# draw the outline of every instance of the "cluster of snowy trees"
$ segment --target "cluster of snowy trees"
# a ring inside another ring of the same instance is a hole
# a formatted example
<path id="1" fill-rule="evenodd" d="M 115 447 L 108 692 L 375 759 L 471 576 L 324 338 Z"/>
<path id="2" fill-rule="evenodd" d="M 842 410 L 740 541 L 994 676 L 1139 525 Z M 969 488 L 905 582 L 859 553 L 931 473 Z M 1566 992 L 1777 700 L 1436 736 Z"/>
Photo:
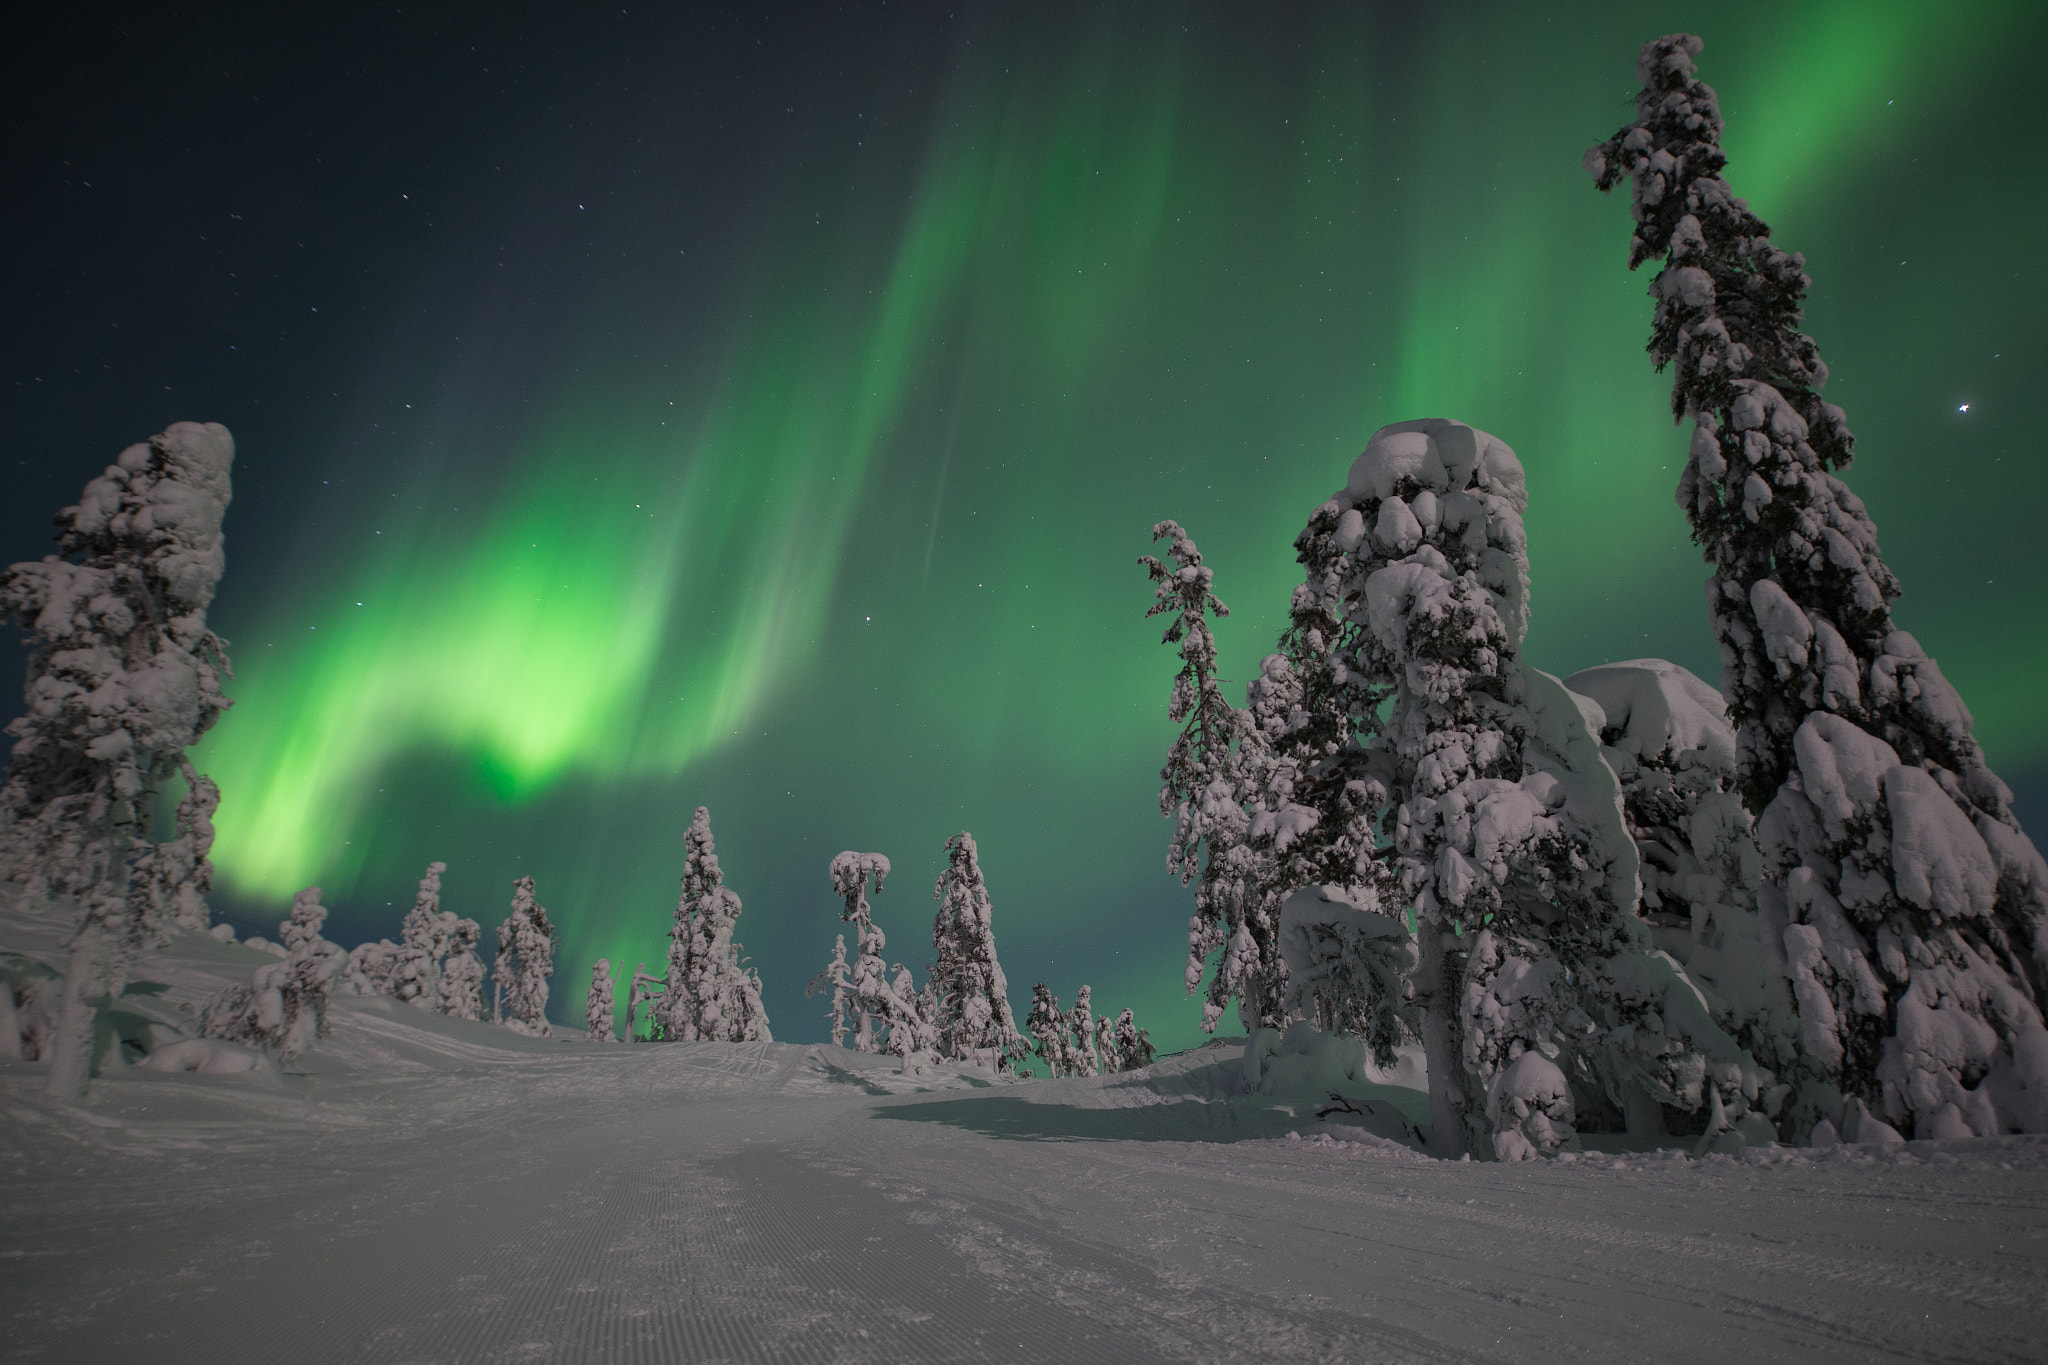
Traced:
<path id="1" fill-rule="evenodd" d="M 1044 982 L 1034 985 L 1032 1009 L 1025 1025 L 1034 1041 L 1033 1051 L 1046 1065 L 1048 1074 L 1055 1078 L 1104 1075 L 1148 1066 L 1157 1054 L 1147 1031 L 1136 1026 L 1133 1009 L 1126 1008 L 1114 1018 L 1093 1015 L 1091 986 L 1081 985 L 1072 1012 L 1064 1012 Z"/>
<path id="2" fill-rule="evenodd" d="M 483 1012 L 482 988 L 487 973 L 476 951 L 482 934 L 479 922 L 440 908 L 441 878 L 447 865 L 437 860 L 428 865 L 401 928 L 401 940 L 366 942 L 349 952 L 340 981 L 353 994 L 390 996 L 421 1008 L 463 1019 L 480 1020 Z M 552 1035 L 545 1013 L 554 956 L 554 928 L 535 896 L 534 878 L 523 876 L 515 880 L 509 915 L 498 927 L 492 1007 L 492 1022 L 533 1037 Z"/>
<path id="3" fill-rule="evenodd" d="M 1020 1074 L 1020 1064 L 1035 1053 L 1046 1061 L 1051 1075 L 1060 1076 L 1129 1069 L 1149 1063 L 1154 1054 L 1149 1036 L 1137 1028 L 1129 1009 L 1116 1021 L 1093 1019 L 1085 985 L 1075 1013 L 1049 1025 L 1036 1007 L 1028 1026 L 1036 1047 L 1017 1026 L 993 934 L 993 909 L 972 835 L 964 831 L 946 840 L 946 864 L 934 888 L 937 909 L 932 930 L 934 957 L 921 987 L 909 967 L 885 962 L 886 936 L 874 922 L 867 894 L 880 892 L 891 867 L 885 854 L 845 851 L 833 857 L 829 869 L 834 890 L 843 902 L 842 919 L 854 928 L 854 958 L 849 962 L 846 935 L 837 936 L 831 961 L 806 990 L 809 995 L 829 993 L 833 1045 L 900 1057 L 905 1072 L 916 1072 L 935 1059 L 980 1066 L 1002 1073 Z M 1056 1005 L 1039 985 L 1036 1005 L 1057 1010 Z"/>
<path id="4" fill-rule="evenodd" d="M 206 627 L 206 614 L 224 567 L 222 521 L 231 496 L 232 437 L 218 424 L 179 423 L 128 449 L 55 518 L 61 554 L 13 565 L 0 575 L 0 613 L 35 632 L 25 691 L 26 713 L 6 727 L 15 742 L 0 799 L 0 877 L 31 908 L 58 903 L 75 911 L 56 1022 L 38 1044 L 51 1063 L 46 1087 L 56 1096 L 80 1098 L 87 1088 L 97 1014 L 122 989 L 133 960 L 175 928 L 205 928 L 217 788 L 185 756 L 229 705 L 219 685 L 229 672 L 224 643 Z M 179 777 L 186 788 L 167 841 L 151 838 L 160 795 Z"/>
<path id="5" fill-rule="evenodd" d="M 1162 810 L 1176 822 L 1168 866 L 1196 890 L 1186 982 L 1207 987 L 1206 1028 L 1235 1000 L 1248 1029 L 1302 1020 L 1364 1037 L 1386 1063 L 1396 1043 L 1419 1038 L 1428 1055 L 1435 1150 L 1515 1158 L 1556 1150 L 1582 1128 L 1699 1133 L 1701 1145 L 2048 1131 L 2048 868 L 2010 814 L 2010 794 L 1985 765 L 1962 700 L 1888 610 L 1898 593 L 1864 508 L 1833 471 L 1847 464 L 1850 439 L 1841 411 L 1817 397 L 1827 370 L 1797 325 L 1808 277 L 1723 181 L 1714 93 L 1692 75 L 1698 39 L 1676 35 L 1645 47 L 1638 120 L 1586 157 L 1602 188 L 1631 183 L 1637 224 L 1631 265 L 1662 255 L 1652 357 L 1677 369 L 1673 410 L 1695 428 L 1678 496 L 1712 567 L 1708 614 L 1723 656 L 1723 693 L 1663 660 L 1604 665 L 1559 681 L 1520 660 L 1529 591 L 1522 466 L 1502 441 L 1438 418 L 1382 428 L 1295 543 L 1304 571 L 1282 639 L 1237 708 L 1222 695 L 1209 619 L 1226 613 L 1197 547 L 1174 522 L 1154 528 L 1169 557 L 1143 559 L 1182 661 L 1169 713 L 1182 728 L 1163 771 Z"/>
<path id="6" fill-rule="evenodd" d="M 625 1025 L 625 1039 L 634 1040 L 639 1007 L 651 1005 L 647 1041 L 773 1041 L 758 972 L 747 965 L 742 946 L 734 937 L 743 902 L 726 884 L 715 850 L 708 808 L 697 807 L 685 837 L 685 866 L 670 935 L 667 972 L 651 977 L 640 963 L 631 982 Z M 591 1039 L 611 1039 L 614 987 L 609 959 L 595 964 L 585 1017 Z"/>

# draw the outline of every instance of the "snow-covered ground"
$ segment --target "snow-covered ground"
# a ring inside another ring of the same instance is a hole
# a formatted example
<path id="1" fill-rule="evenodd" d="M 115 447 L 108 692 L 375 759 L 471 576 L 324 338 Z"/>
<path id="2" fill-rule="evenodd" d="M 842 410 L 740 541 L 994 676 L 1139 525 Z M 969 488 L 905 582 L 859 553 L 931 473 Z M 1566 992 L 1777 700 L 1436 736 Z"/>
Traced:
<path id="1" fill-rule="evenodd" d="M 1313 1116 L 1320 1093 L 1244 1094 L 1241 1040 L 1217 1042 L 1135 1073 L 1087 1081 L 1005 1083 L 965 1068 L 905 1079 L 890 1060 L 801 1044 L 613 1045 L 527 1038 L 380 998 L 338 998 L 330 1036 L 285 1069 L 218 1075 L 128 1069 L 98 1078 L 84 1107 L 48 1101 L 37 1063 L 0 1062 L 0 1352 L 20 1361 L 1342 1360 L 2039 1360 L 2048 1355 L 2048 1142 L 2030 1137 L 1691 1158 L 1680 1151 L 1592 1152 L 1516 1165 L 1435 1162 L 1386 1137 L 1427 1107 L 1402 1084 L 1349 1086 L 1368 1126 L 1335 1128 Z M 190 935 L 144 965 L 127 1000 L 166 1019 L 269 959 L 259 951 Z M 54 959 L 52 925 L 0 915 L 0 948 Z"/>

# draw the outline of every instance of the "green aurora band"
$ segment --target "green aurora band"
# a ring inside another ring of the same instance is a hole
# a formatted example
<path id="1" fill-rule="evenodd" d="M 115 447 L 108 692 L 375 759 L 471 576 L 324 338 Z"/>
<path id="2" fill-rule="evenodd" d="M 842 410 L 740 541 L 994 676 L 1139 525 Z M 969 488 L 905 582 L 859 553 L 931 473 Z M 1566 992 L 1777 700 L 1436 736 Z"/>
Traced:
<path id="1" fill-rule="evenodd" d="M 2036 701 L 2048 636 L 2001 623 L 2041 619 L 2042 573 L 1990 596 L 2045 489 L 2018 418 L 2041 366 L 2038 268 L 2014 284 L 2001 246 L 2030 241 L 2044 205 L 2037 175 L 1988 184 L 2021 139 L 1982 131 L 2019 118 L 2042 27 L 2026 7 L 1803 6 L 1722 5 L 1708 19 L 1668 6 L 1497 6 L 1424 19 L 1341 5 L 1268 26 L 1218 10 L 1187 26 L 1093 12 L 1069 24 L 1011 14 L 952 49 L 943 81 L 866 130 L 898 157 L 790 146 L 765 159 L 718 296 L 667 294 L 650 192 L 554 348 L 553 385 L 509 428 L 481 421 L 475 374 L 441 361 L 407 382 L 420 424 L 391 471 L 368 475 L 340 523 L 274 574 L 258 618 L 221 623 L 237 643 L 237 703 L 201 756 L 224 790 L 215 860 L 237 917 L 258 921 L 315 881 L 356 937 L 393 934 L 421 864 L 447 859 L 451 907 L 495 925 L 515 875 L 532 872 L 561 928 L 556 1014 L 576 1013 L 591 960 L 659 961 L 690 807 L 707 803 L 779 1037 L 823 1036 L 799 993 L 838 931 L 824 864 L 841 847 L 879 848 L 900 868 L 876 914 L 919 967 L 942 842 L 964 825 L 982 844 L 1010 979 L 1135 1007 L 1169 1048 L 1198 1038 L 1178 977 L 1186 896 L 1165 877 L 1155 788 L 1173 660 L 1148 622 L 1137 556 L 1161 516 L 1187 524 L 1219 574 L 1226 670 L 1244 678 L 1273 643 L 1296 576 L 1290 541 L 1375 426 L 1420 415 L 1457 416 L 1507 439 L 1529 468 L 1536 662 L 1554 671 L 1652 653 L 1716 678 L 1696 556 L 1670 498 L 1683 443 L 1644 356 L 1647 279 L 1626 274 L 1626 207 L 1591 192 L 1577 157 L 1616 122 L 1643 38 L 1695 26 L 1729 118 L 1730 177 L 1815 273 L 1812 317 L 1863 455 L 1848 477 L 1872 507 L 1909 594 L 1901 612 L 1969 698 L 1996 766 L 2048 763 L 2048 725 Z M 1998 506 L 1940 478 L 2002 456 Z M 1913 159 L 1944 162 L 1938 198 Z"/>

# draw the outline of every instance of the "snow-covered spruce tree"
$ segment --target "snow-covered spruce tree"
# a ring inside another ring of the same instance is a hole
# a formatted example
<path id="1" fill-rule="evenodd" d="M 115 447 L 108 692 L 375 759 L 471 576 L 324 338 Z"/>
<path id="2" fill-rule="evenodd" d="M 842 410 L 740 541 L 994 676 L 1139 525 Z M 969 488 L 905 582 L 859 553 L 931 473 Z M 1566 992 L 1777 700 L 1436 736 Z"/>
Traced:
<path id="1" fill-rule="evenodd" d="M 15 739 L 7 779 L 0 787 L 0 871 L 32 906 L 57 898 L 77 907 L 47 1088 L 54 1096 L 83 1097 L 88 1081 L 97 1002 L 120 992 L 129 963 L 180 921 L 203 922 L 204 857 L 168 852 L 137 877 L 134 864 L 146 848 L 157 793 L 229 703 L 219 688 L 229 669 L 222 641 L 206 628 L 206 613 L 224 566 L 221 525 L 229 500 L 233 438 L 218 424 L 177 423 L 147 442 L 128 447 L 56 520 L 61 555 L 13 565 L 0 576 L 0 613 L 34 630 L 25 694 L 26 712 L 5 729 Z M 191 782 L 197 801 L 187 809 L 176 838 L 198 841 L 212 785 Z"/>
<path id="2" fill-rule="evenodd" d="M 289 955 L 314 951 L 324 940 L 320 934 L 329 911 L 321 903 L 322 888 L 311 885 L 296 895 L 288 916 L 279 926 L 279 941 Z"/>
<path id="3" fill-rule="evenodd" d="M 733 933 L 742 907 L 739 897 L 723 883 L 706 807 L 697 807 L 686 840 L 686 864 L 672 935 L 668 992 L 656 1010 L 667 1037 L 682 1040 L 769 1041 L 772 1037 L 762 1002 L 759 975 L 744 966 Z"/>
<path id="4" fill-rule="evenodd" d="M 992 929 L 992 907 L 978 863 L 976 843 L 965 830 L 947 841 L 948 862 L 933 893 L 940 906 L 933 924 L 933 942 L 937 957 L 928 981 L 935 1008 L 932 1019 L 939 1055 L 950 1060 L 975 1062 L 1006 1072 L 1031 1052 L 1018 1030 L 1007 994 L 1007 980 L 997 958 Z"/>
<path id="5" fill-rule="evenodd" d="M 870 883 L 878 895 L 891 866 L 885 855 L 843 851 L 834 857 L 829 868 L 834 888 L 844 903 L 842 919 L 855 926 L 858 951 L 849 976 L 850 1003 L 856 1019 L 855 1049 L 864 1052 L 892 1052 L 911 1066 L 926 1024 L 918 1016 L 915 992 L 904 993 L 889 981 L 885 959 L 886 936 L 873 922 L 865 891 Z"/>
<path id="6" fill-rule="evenodd" d="M 686 834 L 686 868 L 670 930 L 666 972 L 661 990 L 652 997 L 650 1041 L 684 1040 L 693 1038 L 696 1011 L 690 985 L 696 969 L 693 959 L 696 941 L 695 917 L 698 897 L 690 882 L 689 856 L 697 851 Z M 690 834 L 696 833 L 694 818 Z"/>
<path id="7" fill-rule="evenodd" d="M 474 919 L 458 918 L 449 935 L 448 950 L 438 978 L 434 1008 L 438 1013 L 469 1020 L 480 1020 L 482 1011 L 481 989 L 485 974 L 484 966 L 475 951 L 480 941 L 480 925 Z"/>
<path id="8" fill-rule="evenodd" d="M 936 1002 L 929 982 L 920 990 L 910 968 L 900 962 L 892 968 L 895 974 L 890 984 L 890 991 L 898 1006 L 889 1034 L 885 1050 L 901 1059 L 905 1074 L 921 1073 L 936 1056 L 937 1032 L 931 1021 Z"/>
<path id="9" fill-rule="evenodd" d="M 1383 687 L 1387 709 L 1365 757 L 1361 806 L 1384 810 L 1401 898 L 1412 905 L 1419 961 L 1411 982 L 1431 1075 L 1432 1150 L 1518 1158 L 1570 1140 L 1574 1119 L 1647 1127 L 1660 1112 L 1707 1114 L 1709 1082 L 1733 1116 L 1762 1101 L 1768 1078 L 1712 1020 L 1697 990 L 1668 957 L 1654 954 L 1638 916 L 1637 854 L 1623 823 L 1618 786 L 1580 707 L 1559 681 L 1520 662 L 1529 586 L 1521 515 L 1527 503 L 1521 467 L 1507 445 L 1462 423 L 1429 418 L 1381 428 L 1352 467 L 1345 488 L 1315 512 L 1296 545 L 1307 572 L 1295 612 L 1337 623 L 1329 667 Z"/>
<path id="10" fill-rule="evenodd" d="M 1092 1007 L 1092 991 L 1089 985 L 1084 984 L 1078 989 L 1075 1006 L 1068 1017 L 1069 1045 L 1068 1057 L 1072 1075 L 1095 1076 L 1101 1071 L 1101 1060 L 1098 1054 Z"/>
<path id="11" fill-rule="evenodd" d="M 667 978 L 646 973 L 644 962 L 636 965 L 636 970 L 629 988 L 625 1035 L 626 1042 L 637 1040 L 636 1023 L 638 1007 L 643 1003 L 654 1002 L 657 1006 L 668 987 Z M 645 1041 L 664 1041 L 657 1009 L 650 1011 L 649 1035 Z"/>
<path id="12" fill-rule="evenodd" d="M 1118 1069 L 1124 1071 L 1135 1070 L 1150 1065 L 1155 1058 L 1156 1051 L 1149 1037 L 1149 1031 L 1136 1027 L 1133 1009 L 1125 1008 L 1116 1018 L 1113 1029 L 1115 1052 L 1118 1059 Z"/>
<path id="13" fill-rule="evenodd" d="M 1634 201 L 1631 268 L 1661 257 L 1650 352 L 1658 367 L 1674 367 L 1673 414 L 1694 424 L 1677 496 L 1710 565 L 1709 616 L 1723 655 L 1723 686 L 1738 738 L 1738 789 L 1757 818 L 1763 865 L 1759 915 L 1786 950 L 1800 1011 L 1803 1049 L 1830 1082 L 1803 1087 L 1798 1121 L 1811 1121 L 1833 1108 L 1836 1088 L 1920 1135 L 2048 1130 L 2048 1040 L 2039 1009 L 2048 985 L 2048 866 L 2012 816 L 2009 791 L 1986 766 L 1963 701 L 1889 610 L 1899 593 L 1864 506 L 1834 472 L 1849 464 L 1852 439 L 1841 409 L 1820 399 L 1828 370 L 1800 325 L 1808 278 L 1803 257 L 1782 251 L 1723 177 L 1722 122 L 1714 92 L 1694 76 L 1700 39 L 1680 33 L 1644 45 L 1637 120 L 1588 152 L 1585 163 L 1603 191 L 1627 181 Z"/>
<path id="14" fill-rule="evenodd" d="M 441 964 L 454 930 L 456 916 L 440 909 L 440 877 L 447 865 L 438 861 L 429 864 L 417 888 L 415 904 L 402 923 L 402 943 L 393 963 L 390 978 L 391 993 L 397 998 L 430 1009 L 437 999 Z"/>
<path id="15" fill-rule="evenodd" d="M 586 1021 L 591 1041 L 613 1041 L 613 1025 L 615 984 L 611 976 L 609 959 L 599 959 L 594 966 L 591 984 L 586 1003 Z"/>
<path id="16" fill-rule="evenodd" d="M 854 927 L 854 963 L 848 974 L 848 1000 L 854 1014 L 854 1051 L 859 1052 L 885 1052 L 891 1029 L 906 1019 L 914 1001 L 901 1001 L 889 981 L 889 966 L 882 956 L 890 942 L 868 907 L 868 885 L 878 897 L 889 874 L 889 857 L 880 853 L 855 853 L 850 848 L 831 859 L 831 886 L 847 904 L 839 917 Z"/>
<path id="17" fill-rule="evenodd" d="M 1097 1017 L 1095 1021 L 1095 1037 L 1096 1053 L 1102 1074 L 1110 1074 L 1125 1069 L 1112 1018 L 1106 1013 Z"/>
<path id="18" fill-rule="evenodd" d="M 1642 912 L 1658 947 L 1672 954 L 1706 993 L 1717 1021 L 1784 1084 L 1802 1075 L 1799 1024 L 1781 938 L 1764 935 L 1755 900 L 1761 865 L 1751 817 L 1736 793 L 1735 738 L 1721 694 L 1683 668 L 1663 660 L 1647 659 L 1597 666 L 1566 678 L 1566 688 L 1600 708 L 1602 752 L 1620 782 L 1628 831 L 1641 856 Z"/>
<path id="19" fill-rule="evenodd" d="M 248 987 L 227 986 L 201 1010 L 200 1035 L 235 1042 L 275 1053 L 281 1061 L 289 1061 L 327 1032 L 327 1006 L 333 985 L 347 963 L 347 953 L 338 945 L 322 939 L 320 932 L 328 912 L 320 903 L 320 887 L 309 887 L 296 895 L 289 917 L 280 924 L 280 938 L 287 950 L 286 958 L 256 968 Z"/>
<path id="20" fill-rule="evenodd" d="M 835 935 L 834 955 L 824 970 L 806 986 L 806 998 L 830 991 L 832 1006 L 828 1015 L 832 1028 L 832 1044 L 835 1048 L 844 1046 L 846 1037 L 850 1031 L 849 1014 L 850 977 L 844 935 Z"/>
<path id="21" fill-rule="evenodd" d="M 494 1021 L 522 1034 L 548 1038 L 552 1031 L 545 1014 L 553 962 L 553 928 L 544 908 L 536 901 L 533 877 L 523 876 L 515 881 L 511 912 L 497 930 L 498 952 L 494 967 L 495 984 Z"/>
<path id="22" fill-rule="evenodd" d="M 1324 882 L 1373 889 L 1386 881 L 1359 766 L 1390 689 L 1332 666 L 1328 654 L 1341 625 L 1319 598 L 1300 593 L 1280 652 L 1266 657 L 1241 710 L 1226 701 L 1216 677 L 1215 641 L 1205 618 L 1228 613 L 1211 589 L 1213 576 L 1190 537 L 1173 521 L 1156 524 L 1152 538 L 1169 540 L 1170 567 L 1149 556 L 1140 559 L 1156 587 L 1151 614 L 1174 613 L 1163 639 L 1180 645 L 1181 666 L 1168 716 L 1183 727 L 1162 770 L 1161 810 L 1176 822 L 1167 865 L 1185 884 L 1198 877 L 1185 978 L 1190 994 L 1200 989 L 1209 954 L 1222 949 L 1208 987 L 1202 1028 L 1212 1031 L 1233 995 L 1246 1028 L 1283 1026 L 1290 1013 L 1287 966 L 1277 941 L 1279 911 L 1291 890 Z M 1366 1013 L 1393 1015 L 1398 1001 L 1373 1001 Z"/>
<path id="23" fill-rule="evenodd" d="M 1035 1041 L 1034 1053 L 1047 1064 L 1049 1077 L 1056 1079 L 1073 1074 L 1072 1048 L 1068 1036 L 1068 1018 L 1044 982 L 1033 985 L 1033 1006 L 1026 1022 L 1027 1031 Z"/>
<path id="24" fill-rule="evenodd" d="M 1160 811 L 1175 823 L 1167 867 L 1184 885 L 1195 884 L 1185 979 L 1191 995 L 1199 989 L 1211 954 L 1223 949 L 1207 990 L 1202 1028 L 1211 1032 L 1234 996 L 1249 1028 L 1276 1017 L 1281 987 L 1277 954 L 1264 951 L 1259 891 L 1269 879 L 1249 848 L 1241 744 L 1257 735 L 1223 694 L 1217 674 L 1216 644 L 1207 617 L 1228 615 L 1228 608 L 1213 592 L 1213 574 L 1190 537 L 1172 520 L 1155 524 L 1152 540 L 1168 539 L 1172 568 L 1151 556 L 1139 557 L 1155 586 L 1155 601 L 1146 616 L 1172 613 L 1162 642 L 1177 645 L 1182 664 L 1173 686 L 1168 719 L 1181 726 L 1161 773 Z M 1075 1064 L 1062 1048 L 1062 1068 Z"/>

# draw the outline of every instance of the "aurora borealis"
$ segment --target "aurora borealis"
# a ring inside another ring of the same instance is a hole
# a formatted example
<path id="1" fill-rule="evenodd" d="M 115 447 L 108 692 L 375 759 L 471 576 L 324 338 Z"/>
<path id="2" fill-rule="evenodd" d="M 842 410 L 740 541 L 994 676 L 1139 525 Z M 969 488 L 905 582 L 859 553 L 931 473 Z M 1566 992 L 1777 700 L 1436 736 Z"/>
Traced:
<path id="1" fill-rule="evenodd" d="M 1627 273 L 1627 203 L 1595 194 L 1578 157 L 1626 116 L 1639 44 L 1676 28 L 1698 32 L 1728 120 L 1729 178 L 1815 276 L 1808 319 L 1859 442 L 1848 480 L 1869 505 L 1907 594 L 1896 611 L 1959 686 L 2036 839 L 2048 814 L 2048 548 L 2036 408 L 2047 363 L 2037 80 L 2048 16 L 2035 4 L 995 6 L 872 4 L 745 10 L 405 6 L 307 18 L 256 7 L 50 15 L 8 103 L 5 561 L 44 554 L 49 516 L 124 445 L 181 418 L 225 422 L 239 441 L 227 574 L 212 622 L 233 644 L 236 703 L 200 757 L 221 785 L 218 912 L 266 933 L 303 884 L 321 883 L 343 943 L 393 934 L 423 866 L 446 860 L 445 905 L 494 927 L 524 873 L 561 928 L 554 1014 L 578 1010 L 591 960 L 660 962 L 691 809 L 706 804 L 778 1038 L 822 1039 L 821 1005 L 801 997 L 840 929 L 825 865 L 842 848 L 886 852 L 897 870 L 874 908 L 895 955 L 922 970 L 944 840 L 966 827 L 979 841 L 1015 1005 L 1036 981 L 1137 1011 L 1167 1049 L 1198 1038 L 1179 974 L 1189 896 L 1166 876 L 1156 792 L 1173 655 L 1158 642 L 1139 556 L 1157 519 L 1182 521 L 1217 571 L 1226 671 L 1242 679 L 1272 645 L 1296 577 L 1290 541 L 1380 424 L 1449 415 L 1500 435 L 1527 466 L 1534 613 L 1527 655 L 1550 672 L 1657 654 L 1716 680 L 1697 557 L 1670 496 L 1684 442 L 1646 358 L 1647 278 Z"/>

